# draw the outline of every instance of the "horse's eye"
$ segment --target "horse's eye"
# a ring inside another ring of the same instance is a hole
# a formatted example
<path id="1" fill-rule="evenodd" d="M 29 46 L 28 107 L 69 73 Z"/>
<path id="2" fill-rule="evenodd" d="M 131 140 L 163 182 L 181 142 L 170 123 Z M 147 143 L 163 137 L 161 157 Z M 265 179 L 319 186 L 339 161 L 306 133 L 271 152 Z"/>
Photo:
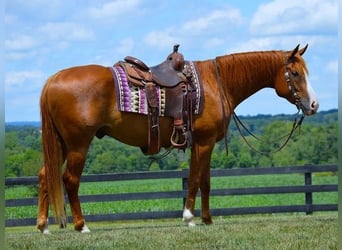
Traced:
<path id="1" fill-rule="evenodd" d="M 297 77 L 299 76 L 297 75 L 299 75 L 297 71 L 291 71 L 292 76 Z"/>

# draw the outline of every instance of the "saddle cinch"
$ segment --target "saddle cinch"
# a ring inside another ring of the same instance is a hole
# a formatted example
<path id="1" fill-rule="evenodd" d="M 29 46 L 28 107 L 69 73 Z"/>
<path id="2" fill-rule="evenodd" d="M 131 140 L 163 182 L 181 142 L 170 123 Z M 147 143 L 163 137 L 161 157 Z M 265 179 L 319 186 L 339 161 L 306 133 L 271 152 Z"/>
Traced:
<path id="1" fill-rule="evenodd" d="M 170 140 L 173 147 L 180 149 L 184 149 L 191 146 L 192 112 L 192 97 L 193 87 L 191 83 L 191 75 L 184 70 L 185 61 L 183 55 L 177 52 L 179 45 L 175 45 L 172 53 L 168 55 L 165 61 L 153 67 L 149 67 L 143 62 L 135 57 L 129 56 L 125 57 L 123 61 L 116 63 L 115 66 L 121 66 L 125 71 L 127 79 L 131 85 L 146 89 L 145 90 L 148 106 L 148 143 L 147 147 L 141 149 L 147 155 L 159 153 L 160 149 L 159 111 L 160 107 L 158 99 L 156 95 L 156 88 L 158 84 L 160 88 L 165 88 L 166 101 L 165 106 L 165 116 L 173 117 L 173 131 Z"/>

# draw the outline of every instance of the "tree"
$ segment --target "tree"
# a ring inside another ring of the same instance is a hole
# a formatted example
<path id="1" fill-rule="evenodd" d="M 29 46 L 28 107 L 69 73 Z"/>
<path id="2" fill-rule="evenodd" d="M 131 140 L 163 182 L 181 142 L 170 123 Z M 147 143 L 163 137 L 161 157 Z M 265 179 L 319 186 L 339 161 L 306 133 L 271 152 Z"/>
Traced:
<path id="1" fill-rule="evenodd" d="M 290 132 L 292 125 L 292 116 L 284 115 L 271 116 L 267 115 L 240 117 L 256 135 L 262 138 L 263 142 L 259 142 L 246 133 L 246 138 L 257 150 L 269 152 L 269 155 L 259 154 L 252 150 L 241 137 L 234 124 L 232 122 L 228 136 L 229 153 L 227 157 L 224 139 L 217 143 L 212 154 L 211 168 L 261 167 L 312 164 L 333 164 L 337 162 L 337 132 L 338 128 L 337 117 L 337 110 L 318 112 L 318 115 L 307 117 L 304 121 L 301 130 L 294 133 L 287 146 L 277 153 L 272 153 L 286 140 L 282 137 Z M 95 138 L 90 146 L 85 165 L 84 172 L 90 174 L 99 173 L 145 171 L 154 170 L 169 170 L 189 168 L 190 148 L 185 151 L 174 150 L 166 157 L 158 160 L 151 165 L 151 158 L 143 154 L 140 149 L 119 142 L 109 137 L 105 137 L 101 139 Z M 41 134 L 39 127 L 25 126 L 6 126 L 5 141 L 5 169 L 6 177 L 10 177 L 30 175 L 36 175 L 42 164 Z"/>

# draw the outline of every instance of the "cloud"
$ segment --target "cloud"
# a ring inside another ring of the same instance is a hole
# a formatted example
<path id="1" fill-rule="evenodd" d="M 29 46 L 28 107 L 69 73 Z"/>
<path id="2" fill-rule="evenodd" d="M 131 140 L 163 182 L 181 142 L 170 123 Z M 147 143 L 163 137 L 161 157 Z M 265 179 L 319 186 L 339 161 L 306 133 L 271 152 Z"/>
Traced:
<path id="1" fill-rule="evenodd" d="M 15 13 L 16 18 L 24 20 L 24 24 L 29 23 L 40 21 L 45 21 L 54 19 L 58 19 L 61 16 L 66 16 L 70 17 L 73 13 L 69 11 L 75 9 L 71 7 L 75 1 L 69 1 L 51 0 L 47 1 L 43 0 L 32 0 L 28 1 L 16 0 L 12 0 L 10 1 L 6 1 L 5 8 L 6 13 Z M 24 29 L 21 26 L 20 29 Z"/>
<path id="2" fill-rule="evenodd" d="M 172 44 L 180 43 L 183 45 L 196 41 L 197 45 L 206 48 L 212 46 L 222 45 L 224 41 L 223 37 L 230 33 L 226 31 L 233 29 L 238 25 L 242 23 L 243 19 L 239 9 L 229 8 L 218 10 L 214 10 L 198 17 L 194 17 L 187 21 L 176 26 L 170 26 L 158 31 L 155 30 L 148 33 L 143 40 L 147 45 L 161 49 L 168 49 Z"/>
<path id="3" fill-rule="evenodd" d="M 5 48 L 8 50 L 25 50 L 30 49 L 39 45 L 39 43 L 36 39 L 31 36 L 23 34 L 14 34 L 10 36 L 10 38 L 5 40 Z"/>
<path id="4" fill-rule="evenodd" d="M 8 14 L 5 13 L 4 18 L 4 24 L 6 25 L 10 25 L 16 23 L 18 20 L 17 16 Z"/>
<path id="5" fill-rule="evenodd" d="M 276 42 L 275 39 L 268 37 L 264 37 L 262 38 L 252 38 L 244 42 L 240 42 L 236 45 L 227 49 L 226 52 L 227 54 L 239 52 L 256 51 L 264 50 L 268 50 L 273 47 L 274 47 Z"/>
<path id="6" fill-rule="evenodd" d="M 159 49 L 166 49 L 171 47 L 169 46 L 174 44 L 179 43 L 183 44 L 182 40 L 179 35 L 175 30 L 174 28 L 166 28 L 168 29 L 157 31 L 152 31 L 147 34 L 144 38 L 143 40 L 146 45 Z"/>
<path id="7" fill-rule="evenodd" d="M 95 36 L 94 32 L 80 23 L 72 22 L 49 22 L 40 27 L 40 31 L 41 31 L 43 36 L 47 36 L 50 40 L 60 41 L 58 40 L 77 41 L 87 41 L 94 40 L 96 36 Z"/>
<path id="8" fill-rule="evenodd" d="M 7 95 L 6 93 L 5 100 L 5 116 L 6 122 L 13 121 L 39 121 L 40 119 L 39 103 L 40 95 L 40 91 L 36 90 L 29 93 L 24 94 L 20 91 L 20 97 L 14 94 L 12 95 Z"/>
<path id="9" fill-rule="evenodd" d="M 301 47 L 309 43 L 309 50 L 314 47 L 319 47 L 326 44 L 332 43 L 334 39 L 328 37 L 312 35 L 287 35 L 286 34 L 282 35 L 274 36 L 270 35 L 249 37 L 249 38 L 245 40 L 241 40 L 232 46 L 228 47 L 225 53 L 230 53 L 251 51 L 272 50 L 290 50 L 296 47 L 297 44 L 300 44 Z"/>
<path id="10" fill-rule="evenodd" d="M 29 58 L 38 57 L 45 54 L 49 51 L 56 49 L 64 49 L 74 42 L 85 42 L 94 41 L 96 37 L 95 33 L 89 28 L 88 28 L 81 23 L 71 22 L 47 22 L 49 23 L 44 23 L 40 26 L 36 27 L 32 26 L 27 26 L 25 30 L 19 30 L 23 33 L 18 33 L 16 32 L 10 33 L 5 41 L 6 57 L 7 60 L 21 60 Z"/>
<path id="11" fill-rule="evenodd" d="M 127 37 L 114 44 L 108 45 L 106 49 L 101 49 L 103 50 L 98 51 L 94 59 L 93 58 L 91 62 L 88 63 L 96 63 L 102 65 L 113 65 L 116 61 L 114 60 L 122 60 L 125 56 L 130 55 L 131 55 L 135 45 L 134 39 Z"/>
<path id="12" fill-rule="evenodd" d="M 303 0 L 299 1 L 295 0 L 276 0 L 260 6 L 252 18 L 250 26 L 250 32 L 254 35 L 270 35 L 293 34 L 315 33 L 318 34 L 337 33 L 337 20 L 338 4 L 336 0 L 327 0 L 323 1 L 319 0 Z"/>
<path id="13" fill-rule="evenodd" d="M 327 62 L 326 69 L 327 71 L 331 73 L 338 74 L 338 60 L 335 60 Z"/>
<path id="14" fill-rule="evenodd" d="M 204 48 L 207 49 L 209 49 L 221 46 L 224 44 L 224 39 L 219 38 L 215 37 L 211 38 L 209 38 L 204 44 Z"/>
<path id="15" fill-rule="evenodd" d="M 45 76 L 42 71 L 34 70 L 23 70 L 21 71 L 11 71 L 6 73 L 5 78 L 5 116 L 6 121 L 14 121 L 35 120 L 39 120 L 39 99 L 42 88 L 45 81 Z"/>
<path id="16" fill-rule="evenodd" d="M 126 38 L 122 40 L 119 43 L 118 47 L 115 48 L 115 53 L 121 55 L 126 55 L 131 53 L 134 47 L 135 43 L 134 44 L 134 39 L 130 38 Z"/>
<path id="17" fill-rule="evenodd" d="M 116 1 L 111 1 L 103 3 L 95 7 L 91 7 L 85 10 L 86 15 L 90 18 L 95 19 L 112 19 L 122 15 L 128 12 L 132 12 L 132 15 L 135 15 L 137 10 L 140 3 L 140 1 L 138 0 L 118 0 Z"/>
<path id="18" fill-rule="evenodd" d="M 32 88 L 34 89 L 41 86 L 44 76 L 45 76 L 43 72 L 34 70 L 33 71 L 25 70 L 23 71 L 11 71 L 6 73 L 5 78 L 5 86 L 6 92 L 15 91 L 27 91 L 27 90 Z"/>
<path id="19" fill-rule="evenodd" d="M 239 9 L 234 9 L 228 8 L 230 9 L 217 10 L 213 11 L 207 15 L 202 17 L 197 18 L 184 23 L 184 25 L 180 29 L 187 34 L 191 34 L 195 33 L 196 34 L 200 33 L 209 32 L 212 30 L 221 30 L 222 33 L 222 27 L 229 27 L 229 25 L 234 23 L 235 25 L 242 22 L 242 18 Z"/>

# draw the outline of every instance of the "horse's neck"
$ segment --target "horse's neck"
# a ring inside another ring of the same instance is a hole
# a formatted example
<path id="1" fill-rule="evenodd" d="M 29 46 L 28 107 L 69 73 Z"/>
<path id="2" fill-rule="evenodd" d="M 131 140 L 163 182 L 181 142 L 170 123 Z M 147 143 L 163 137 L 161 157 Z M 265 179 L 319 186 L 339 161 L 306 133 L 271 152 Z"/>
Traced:
<path id="1" fill-rule="evenodd" d="M 240 103 L 261 89 L 268 87 L 274 88 L 274 84 L 277 73 L 284 64 L 284 53 L 280 51 L 271 51 L 267 52 L 252 52 L 233 54 L 216 58 L 219 69 L 222 87 L 226 96 L 229 100 L 231 106 L 234 108 Z"/>

